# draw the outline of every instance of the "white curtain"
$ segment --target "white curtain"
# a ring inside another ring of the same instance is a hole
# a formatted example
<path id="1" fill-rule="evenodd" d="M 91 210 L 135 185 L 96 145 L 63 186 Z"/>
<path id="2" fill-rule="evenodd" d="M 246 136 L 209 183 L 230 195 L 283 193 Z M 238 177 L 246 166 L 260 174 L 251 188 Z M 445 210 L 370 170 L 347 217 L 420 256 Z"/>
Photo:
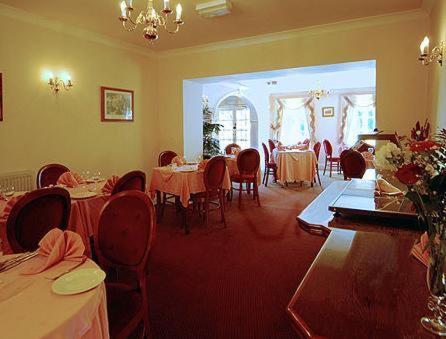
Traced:
<path id="1" fill-rule="evenodd" d="M 341 149 L 346 148 L 350 146 L 356 142 L 357 138 L 357 129 L 354 127 L 358 125 L 358 115 L 353 113 L 359 108 L 363 108 L 366 110 L 375 109 L 376 105 L 376 98 L 375 94 L 371 93 L 365 93 L 361 94 L 356 94 L 342 97 L 342 113 L 339 130 L 339 143 Z"/>

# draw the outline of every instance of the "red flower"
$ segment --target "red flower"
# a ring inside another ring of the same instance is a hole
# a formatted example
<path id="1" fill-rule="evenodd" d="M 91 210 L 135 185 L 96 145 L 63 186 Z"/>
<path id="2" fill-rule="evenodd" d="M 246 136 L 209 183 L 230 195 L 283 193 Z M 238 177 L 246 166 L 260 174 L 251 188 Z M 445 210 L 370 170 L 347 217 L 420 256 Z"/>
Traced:
<path id="1" fill-rule="evenodd" d="M 410 148 L 411 151 L 414 152 L 421 152 L 429 150 L 436 146 L 438 146 L 436 142 L 428 140 L 424 140 L 426 141 L 419 141 L 411 143 Z"/>
<path id="2" fill-rule="evenodd" d="M 418 180 L 418 176 L 421 174 L 421 170 L 417 165 L 412 163 L 413 164 L 404 165 L 397 170 L 395 174 L 399 181 L 406 185 L 411 185 L 415 184 Z"/>

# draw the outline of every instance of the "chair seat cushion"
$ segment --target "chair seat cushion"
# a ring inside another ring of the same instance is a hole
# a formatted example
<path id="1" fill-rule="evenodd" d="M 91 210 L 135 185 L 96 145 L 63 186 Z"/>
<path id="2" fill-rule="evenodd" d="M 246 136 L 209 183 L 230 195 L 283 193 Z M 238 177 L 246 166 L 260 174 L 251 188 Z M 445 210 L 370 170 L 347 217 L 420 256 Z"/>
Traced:
<path id="1" fill-rule="evenodd" d="M 273 169 L 277 168 L 277 164 L 272 162 L 268 163 L 266 163 L 266 167 L 269 168 L 273 168 Z"/>
<path id="2" fill-rule="evenodd" d="M 110 336 L 113 337 L 126 327 L 131 320 L 135 317 L 142 307 L 142 297 L 141 293 L 131 286 L 121 283 L 106 283 L 107 305 L 109 324 Z"/>
<path id="3" fill-rule="evenodd" d="M 245 174 L 240 174 L 238 173 L 231 176 L 231 181 L 233 182 L 237 182 L 254 181 L 255 179 L 255 175 Z"/>
<path id="4" fill-rule="evenodd" d="M 340 161 L 340 157 L 332 157 L 327 159 L 330 161 L 335 162 L 339 162 Z"/>

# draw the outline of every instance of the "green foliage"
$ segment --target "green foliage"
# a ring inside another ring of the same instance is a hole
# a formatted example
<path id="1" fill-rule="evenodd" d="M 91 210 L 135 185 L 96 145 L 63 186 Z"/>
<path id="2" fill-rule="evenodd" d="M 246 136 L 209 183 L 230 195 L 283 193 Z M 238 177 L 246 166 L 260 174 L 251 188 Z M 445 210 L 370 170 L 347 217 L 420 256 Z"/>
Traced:
<path id="1" fill-rule="evenodd" d="M 207 100 L 203 100 L 203 111 L 202 109 L 203 116 L 203 154 L 205 158 L 208 158 L 220 154 L 220 146 L 219 141 L 216 137 L 220 131 L 222 127 L 222 125 L 216 123 L 212 123 L 212 112 L 209 107 Z"/>

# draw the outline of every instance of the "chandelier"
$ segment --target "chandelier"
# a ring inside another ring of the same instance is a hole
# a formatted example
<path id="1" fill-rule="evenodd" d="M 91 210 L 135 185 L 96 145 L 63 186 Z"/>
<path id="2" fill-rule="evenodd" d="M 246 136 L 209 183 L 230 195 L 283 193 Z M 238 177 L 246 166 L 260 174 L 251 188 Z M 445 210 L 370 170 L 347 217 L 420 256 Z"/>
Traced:
<path id="1" fill-rule="evenodd" d="M 140 24 L 145 26 L 143 30 L 143 36 L 151 42 L 155 41 L 159 38 L 158 27 L 162 27 L 169 33 L 173 34 L 177 33 L 184 22 L 181 17 L 182 15 L 182 8 L 181 4 L 177 4 L 175 12 L 176 14 L 174 20 L 171 21 L 174 26 L 172 30 L 169 27 L 169 17 L 173 14 L 173 10 L 170 7 L 169 0 L 164 0 L 164 6 L 159 15 L 153 5 L 153 0 L 147 0 L 147 4 L 146 9 L 141 11 L 135 21 L 132 17 L 133 7 L 132 0 L 123 0 L 121 3 L 121 15 L 119 18 L 123 26 L 126 31 L 133 31 Z"/>
<path id="2" fill-rule="evenodd" d="M 311 97 L 315 98 L 318 100 L 325 96 L 327 96 L 331 93 L 327 90 L 322 89 L 319 82 L 318 83 L 318 89 L 316 89 L 308 91 L 308 95 Z"/>

